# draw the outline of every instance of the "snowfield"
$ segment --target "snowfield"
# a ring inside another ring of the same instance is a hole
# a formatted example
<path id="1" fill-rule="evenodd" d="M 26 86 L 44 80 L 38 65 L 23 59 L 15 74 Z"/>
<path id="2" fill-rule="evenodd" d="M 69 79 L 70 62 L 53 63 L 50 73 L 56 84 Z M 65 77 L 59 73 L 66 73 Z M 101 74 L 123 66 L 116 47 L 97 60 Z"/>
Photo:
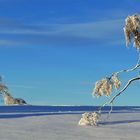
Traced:
<path id="1" fill-rule="evenodd" d="M 115 110 L 111 115 L 111 116 L 108 120 L 107 118 L 107 114 L 105 113 L 103 114 L 102 119 L 99 123 L 99 126 L 78 126 L 78 121 L 80 120 L 82 112 L 78 111 L 73 111 L 49 112 L 45 112 L 41 110 L 41 113 L 37 108 L 37 111 L 33 111 L 27 112 L 24 109 L 23 113 L 21 108 L 21 112 L 15 107 L 10 113 L 9 108 L 4 108 L 3 106 L 2 110 L 3 109 L 0 114 L 0 139 L 3 140 L 140 140 L 140 109 L 137 107 L 131 108 L 126 110 L 122 109 Z"/>

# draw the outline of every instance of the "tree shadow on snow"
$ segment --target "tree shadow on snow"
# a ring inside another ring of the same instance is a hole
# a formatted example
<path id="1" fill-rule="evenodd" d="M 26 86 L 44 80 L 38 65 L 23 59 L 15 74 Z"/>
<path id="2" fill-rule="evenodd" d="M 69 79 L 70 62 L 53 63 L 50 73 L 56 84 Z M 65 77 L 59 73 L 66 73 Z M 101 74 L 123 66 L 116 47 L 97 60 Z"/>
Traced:
<path id="1" fill-rule="evenodd" d="M 67 115 L 74 114 L 72 115 L 77 114 L 82 114 L 77 112 L 76 113 L 74 112 L 63 112 L 61 113 L 17 113 L 19 114 L 14 113 L 4 114 L 0 114 L 0 119 L 10 119 L 14 118 L 12 119 L 17 118 L 30 117 L 44 116 L 57 115 Z"/>
<path id="2" fill-rule="evenodd" d="M 15 118 L 30 117 L 37 116 L 60 115 L 77 114 L 81 114 L 85 112 L 97 111 L 99 107 L 97 106 L 36 106 L 28 105 L 26 106 L 0 106 L 0 119 L 8 119 Z M 140 108 L 139 106 L 133 107 L 135 106 L 126 106 L 122 107 L 116 106 L 117 107 L 113 107 L 113 111 L 112 114 L 123 113 L 140 113 Z M 107 125 L 118 124 L 125 123 L 140 122 L 140 120 L 123 120 L 121 121 L 116 121 L 100 122 L 101 125 Z M 110 107 L 106 107 L 104 111 L 101 113 L 106 114 L 107 114 Z"/>
<path id="3" fill-rule="evenodd" d="M 115 121 L 103 122 L 99 122 L 99 125 L 109 125 L 122 124 L 126 124 L 131 123 L 140 122 L 140 118 L 139 120 L 125 120 Z"/>

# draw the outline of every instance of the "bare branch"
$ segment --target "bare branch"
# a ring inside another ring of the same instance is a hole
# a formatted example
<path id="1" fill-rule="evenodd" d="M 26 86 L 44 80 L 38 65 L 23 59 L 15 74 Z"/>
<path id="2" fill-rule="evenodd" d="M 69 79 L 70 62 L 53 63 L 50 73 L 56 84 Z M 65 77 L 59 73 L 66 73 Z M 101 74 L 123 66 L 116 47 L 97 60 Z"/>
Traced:
<path id="1" fill-rule="evenodd" d="M 113 75 L 117 75 L 123 72 L 130 72 L 135 70 L 139 68 L 140 66 L 140 52 L 138 52 L 138 59 L 137 64 L 133 67 L 129 69 L 125 70 L 121 70 L 117 72 L 113 73 Z"/>
<path id="2" fill-rule="evenodd" d="M 114 100 L 127 89 L 127 88 L 133 81 L 140 80 L 140 77 L 135 77 L 137 78 L 130 79 L 124 87 L 124 89 L 123 87 L 121 91 L 120 89 L 120 92 L 114 96 L 111 100 L 106 102 L 101 106 L 100 105 L 99 112 L 100 114 L 102 109 L 102 108 L 107 105 L 111 104 L 112 106 L 113 102 Z M 111 105 L 111 111 L 110 109 L 109 114 L 112 112 L 112 107 Z"/>
<path id="3" fill-rule="evenodd" d="M 140 66 L 140 64 L 137 64 L 137 65 L 130 69 L 126 70 L 122 70 L 115 73 L 112 73 L 116 75 L 123 72 L 130 72 L 135 70 L 139 68 Z"/>
<path id="4" fill-rule="evenodd" d="M 140 80 L 140 77 L 135 77 L 137 78 L 130 79 L 121 91 L 112 98 L 109 102 L 109 104 L 113 103 L 113 102 L 121 93 L 122 95 L 122 91 L 123 93 L 131 83 L 136 80 Z"/>

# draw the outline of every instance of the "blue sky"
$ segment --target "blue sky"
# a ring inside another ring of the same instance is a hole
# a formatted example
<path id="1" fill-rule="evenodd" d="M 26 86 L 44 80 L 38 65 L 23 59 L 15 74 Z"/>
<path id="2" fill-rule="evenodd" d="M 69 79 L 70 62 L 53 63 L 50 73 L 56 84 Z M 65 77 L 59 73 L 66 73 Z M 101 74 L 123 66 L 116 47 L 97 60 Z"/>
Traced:
<path id="1" fill-rule="evenodd" d="M 100 105 L 106 98 L 100 99 L 92 98 L 91 94 L 95 81 L 109 75 L 113 72 L 122 69 L 126 69 L 135 65 L 137 58 L 137 52 L 131 45 L 129 49 L 125 48 L 125 43 L 123 31 L 124 23 L 124 19 L 129 15 L 140 13 L 140 7 L 139 9 L 140 1 L 138 0 L 89 0 L 0 0 L 0 65 L 1 63 L 0 74 L 4 76 L 4 81 L 9 87 L 9 89 L 14 97 L 21 97 L 31 104 L 44 105 Z M 135 82 L 128 89 L 115 103 L 117 105 L 140 105 L 140 93 L 139 82 Z M 130 78 L 138 74 L 134 72 L 128 76 L 124 73 L 121 77 L 122 81 L 126 81 Z"/>

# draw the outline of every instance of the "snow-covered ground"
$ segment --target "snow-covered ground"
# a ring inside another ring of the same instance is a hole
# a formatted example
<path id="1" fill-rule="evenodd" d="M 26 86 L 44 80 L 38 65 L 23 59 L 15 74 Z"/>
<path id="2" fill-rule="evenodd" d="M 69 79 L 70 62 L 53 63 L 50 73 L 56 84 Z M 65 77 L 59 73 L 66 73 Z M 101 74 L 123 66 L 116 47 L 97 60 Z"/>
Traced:
<path id="1" fill-rule="evenodd" d="M 118 110 L 111 114 L 111 118 L 107 119 L 106 120 L 107 115 L 106 113 L 102 115 L 103 119 L 100 122 L 98 127 L 96 126 L 78 126 L 78 122 L 81 117 L 81 113 L 77 112 L 58 112 L 54 113 L 40 112 L 23 112 L 15 113 L 17 112 L 11 113 L 13 112 L 0 113 L 0 140 L 140 140 L 140 112 L 139 108 L 135 108 L 137 109 L 123 110 L 120 111 Z"/>

